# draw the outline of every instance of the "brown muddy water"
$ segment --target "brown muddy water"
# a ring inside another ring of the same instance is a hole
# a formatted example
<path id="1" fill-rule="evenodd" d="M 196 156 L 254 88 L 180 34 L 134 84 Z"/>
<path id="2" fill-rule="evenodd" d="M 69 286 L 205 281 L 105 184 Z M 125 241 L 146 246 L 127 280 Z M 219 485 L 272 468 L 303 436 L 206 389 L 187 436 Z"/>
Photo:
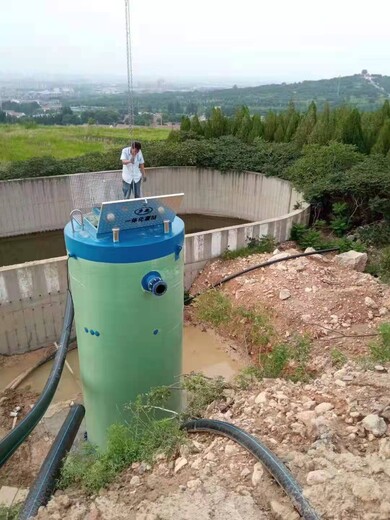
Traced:
<path id="1" fill-rule="evenodd" d="M 227 380 L 232 379 L 244 365 L 242 361 L 235 359 L 227 352 L 228 348 L 221 338 L 216 335 L 211 331 L 204 332 L 199 328 L 192 326 L 185 326 L 183 337 L 183 373 L 200 372 L 209 377 L 223 376 Z M 73 372 L 73 375 L 65 364 L 61 379 L 52 403 L 58 403 L 79 398 L 82 392 L 78 356 L 78 352 L 76 348 L 68 354 L 67 360 Z M 8 366 L 0 367 L 0 392 L 21 373 L 28 369 L 31 364 L 29 355 L 15 356 L 15 363 L 7 363 Z M 42 391 L 52 367 L 52 362 L 48 362 L 36 370 L 21 384 L 20 389 L 28 388 L 39 393 Z"/>
<path id="2" fill-rule="evenodd" d="M 62 256 L 66 254 L 63 234 L 63 230 L 52 231 L 11 237 L 0 238 L 0 266 L 7 266 L 32 261 L 40 260 Z M 196 214 L 179 215 L 185 221 L 185 232 L 188 234 L 247 223 L 248 221 L 240 219 L 227 217 L 220 217 Z"/>

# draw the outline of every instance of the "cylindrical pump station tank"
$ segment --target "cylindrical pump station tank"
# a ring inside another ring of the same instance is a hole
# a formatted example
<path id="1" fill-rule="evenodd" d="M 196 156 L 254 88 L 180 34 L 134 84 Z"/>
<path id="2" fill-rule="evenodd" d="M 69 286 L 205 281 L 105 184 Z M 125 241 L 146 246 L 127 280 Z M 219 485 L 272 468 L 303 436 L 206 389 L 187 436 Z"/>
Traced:
<path id="1" fill-rule="evenodd" d="M 178 381 L 182 368 L 183 287 L 184 262 L 183 255 L 184 223 L 176 214 L 183 194 L 104 203 L 86 215 L 71 213 L 71 221 L 65 226 L 65 241 L 69 257 L 68 264 L 70 283 L 74 304 L 79 358 L 87 425 L 88 439 L 101 448 L 105 448 L 108 426 L 132 419 L 127 405 L 139 395 L 147 392 L 153 387 L 172 384 Z M 170 407 L 179 408 L 181 399 L 177 395 Z"/>

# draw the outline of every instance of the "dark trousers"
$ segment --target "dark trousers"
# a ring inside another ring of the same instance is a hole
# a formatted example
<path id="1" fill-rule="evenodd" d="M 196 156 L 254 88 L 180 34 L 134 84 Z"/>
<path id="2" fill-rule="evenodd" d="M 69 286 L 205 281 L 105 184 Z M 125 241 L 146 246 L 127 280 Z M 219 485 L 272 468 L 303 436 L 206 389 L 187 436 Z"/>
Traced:
<path id="1" fill-rule="evenodd" d="M 140 181 L 136 182 L 132 181 L 131 183 L 127 183 L 126 181 L 122 181 L 122 188 L 125 200 L 126 199 L 130 199 L 131 194 L 134 189 L 134 198 L 140 198 L 141 187 L 141 183 L 142 179 Z"/>

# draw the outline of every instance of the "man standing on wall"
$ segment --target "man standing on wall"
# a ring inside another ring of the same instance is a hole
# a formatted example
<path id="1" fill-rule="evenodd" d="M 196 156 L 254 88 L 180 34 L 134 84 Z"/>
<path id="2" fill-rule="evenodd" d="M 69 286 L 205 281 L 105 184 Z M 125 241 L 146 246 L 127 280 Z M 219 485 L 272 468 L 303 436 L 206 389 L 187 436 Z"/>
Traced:
<path id="1" fill-rule="evenodd" d="M 123 165 L 122 174 L 122 179 L 123 181 L 122 188 L 125 199 L 129 199 L 133 190 L 134 192 L 134 198 L 140 198 L 141 194 L 141 182 L 146 180 L 143 155 L 141 151 L 141 143 L 137 141 L 133 141 L 130 147 L 123 148 L 121 155 L 121 160 Z"/>

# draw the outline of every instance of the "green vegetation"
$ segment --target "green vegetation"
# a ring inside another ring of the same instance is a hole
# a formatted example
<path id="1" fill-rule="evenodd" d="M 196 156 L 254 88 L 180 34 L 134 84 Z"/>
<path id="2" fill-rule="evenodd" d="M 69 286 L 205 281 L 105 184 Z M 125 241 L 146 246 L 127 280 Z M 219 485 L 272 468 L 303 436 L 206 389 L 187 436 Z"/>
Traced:
<path id="1" fill-rule="evenodd" d="M 171 391 L 167 388 L 153 389 L 149 394 L 139 397 L 136 402 L 131 404 L 132 420 L 129 425 L 114 425 L 110 427 L 108 434 L 107 448 L 104 452 L 100 452 L 88 443 L 84 443 L 80 449 L 70 454 L 65 462 L 58 486 L 63 489 L 70 486 L 77 486 L 90 493 L 96 492 L 113 480 L 118 473 L 136 461 L 151 463 L 157 455 L 162 454 L 169 457 L 176 453 L 185 439 L 185 433 L 180 430 L 179 418 L 175 415 L 170 418 L 158 418 L 159 406 L 163 405 L 169 397 Z"/>
<path id="2" fill-rule="evenodd" d="M 310 353 L 310 343 L 309 339 L 303 336 L 295 335 L 288 344 L 279 344 L 273 347 L 271 351 L 265 354 L 260 354 L 260 378 L 271 378 L 284 377 L 293 381 L 306 381 L 310 379 L 311 375 L 307 367 Z"/>
<path id="3" fill-rule="evenodd" d="M 213 378 L 208 378 L 201 374 L 192 374 L 184 376 L 183 380 L 182 387 L 186 394 L 187 399 L 185 415 L 187 417 L 201 417 L 208 405 L 218 399 L 223 395 L 223 391 L 229 387 L 225 380 L 221 377 Z"/>
<path id="4" fill-rule="evenodd" d="M 313 81 L 264 85 L 253 87 L 239 88 L 235 85 L 231 88 L 203 91 L 190 91 L 186 92 L 170 91 L 159 93 L 136 94 L 134 100 L 135 112 L 158 112 L 163 114 L 163 121 L 179 121 L 183 115 L 209 114 L 215 106 L 221 106 L 227 115 L 233 115 L 237 106 L 245 105 L 249 107 L 251 113 L 264 115 L 270 110 L 278 112 L 287 108 L 289 103 L 293 100 L 299 110 L 306 110 L 314 99 L 321 108 L 327 103 L 334 107 L 349 104 L 361 110 L 373 110 L 385 100 L 390 92 L 390 76 L 373 75 L 372 77 L 377 86 L 385 88 L 382 92 L 360 74 L 356 75 Z M 127 96 L 126 92 L 114 95 L 94 94 L 80 92 L 78 96 L 67 100 L 68 105 L 90 107 L 90 111 L 104 110 L 109 111 L 114 111 L 122 116 L 127 112 Z"/>
<path id="5" fill-rule="evenodd" d="M 105 127 L 90 126 L 76 127 L 72 126 L 62 127 L 48 127 L 38 126 L 30 128 L 20 125 L 0 125 L 0 162 L 21 161 L 42 156 L 50 156 L 57 159 L 64 159 L 74 157 L 93 152 L 104 152 L 113 147 L 126 146 L 129 140 L 129 130 Z M 168 136 L 169 130 L 164 128 L 158 129 L 147 128 L 141 129 L 136 128 L 132 137 L 141 140 L 163 140 Z"/>
<path id="6" fill-rule="evenodd" d="M 224 252 L 221 256 L 223 260 L 229 260 L 234 259 L 240 257 L 245 257 L 249 256 L 253 254 L 270 253 L 275 249 L 276 243 L 274 237 L 270 236 L 264 236 L 260 239 L 254 238 L 248 239 L 248 244 L 246 247 L 242 248 L 232 251 L 228 250 Z"/>
<path id="7" fill-rule="evenodd" d="M 290 239 L 296 241 L 299 246 L 304 249 L 311 247 L 317 250 L 334 248 L 338 248 L 341 253 L 353 249 L 356 251 L 362 252 L 366 249 L 364 244 L 359 241 L 353 241 L 345 237 L 336 238 L 331 235 L 325 235 L 324 231 L 316 229 L 315 223 L 311 228 L 301 224 L 294 224 L 291 230 Z"/>
<path id="8" fill-rule="evenodd" d="M 241 306 L 233 306 L 229 298 L 219 291 L 215 290 L 211 290 L 199 296 L 194 303 L 197 315 L 202 322 L 212 325 L 216 327 L 223 326 L 224 331 L 233 337 L 237 337 L 245 344 L 249 353 L 254 348 L 262 350 L 268 345 L 274 335 L 273 329 L 268 316 L 264 313 L 257 309 L 249 310 Z"/>
<path id="9" fill-rule="evenodd" d="M 289 343 L 276 344 L 268 353 L 260 353 L 259 358 L 259 365 L 246 367 L 240 372 L 236 378 L 236 383 L 239 388 L 247 389 L 256 381 L 262 380 L 264 378 L 284 378 L 296 382 L 300 381 L 304 382 L 312 379 L 312 374 L 308 368 L 310 352 L 310 343 L 308 338 L 298 335 L 293 337 Z"/>
<path id="10" fill-rule="evenodd" d="M 242 306 L 234 306 L 229 298 L 220 291 L 214 290 L 205 293 L 198 297 L 194 304 L 198 318 L 203 322 L 216 327 L 221 327 L 225 333 L 238 338 L 246 346 L 248 353 L 257 350 L 259 357 L 259 363 L 258 367 L 247 369 L 238 377 L 238 385 L 245 387 L 253 379 L 284 377 L 297 381 L 303 381 L 309 378 L 307 367 L 310 351 L 310 343 L 306 337 L 295 336 L 286 344 L 271 345 L 275 340 L 275 332 L 268 316 L 257 309 L 248 309 Z"/>
<path id="11" fill-rule="evenodd" d="M 338 349 L 334 348 L 331 352 L 331 357 L 332 365 L 338 368 L 340 368 L 345 365 L 348 359 L 347 358 L 345 354 Z"/>
<path id="12" fill-rule="evenodd" d="M 379 330 L 380 336 L 379 341 L 373 342 L 370 346 L 370 350 L 371 358 L 375 361 L 385 363 L 390 361 L 390 323 L 385 323 L 379 326 Z"/>
<path id="13" fill-rule="evenodd" d="M 0 520 L 17 520 L 21 506 L 21 504 L 17 504 L 10 507 L 0 506 Z"/>

